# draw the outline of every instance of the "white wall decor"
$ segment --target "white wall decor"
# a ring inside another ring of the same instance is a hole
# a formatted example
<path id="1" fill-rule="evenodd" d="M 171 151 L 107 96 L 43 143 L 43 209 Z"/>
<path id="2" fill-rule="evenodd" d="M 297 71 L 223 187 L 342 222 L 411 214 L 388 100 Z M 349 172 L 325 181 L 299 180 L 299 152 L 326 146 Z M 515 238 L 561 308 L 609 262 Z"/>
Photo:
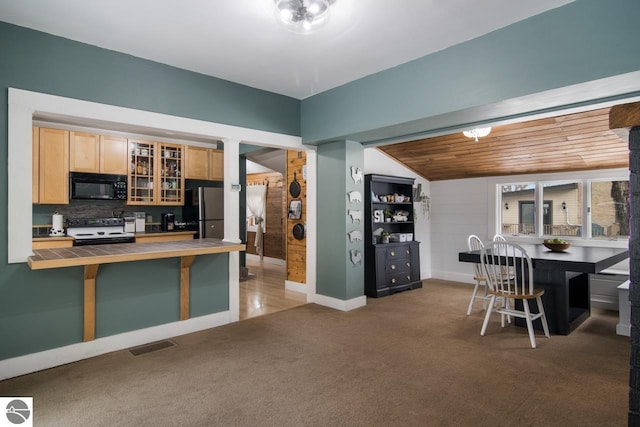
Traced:
<path id="1" fill-rule="evenodd" d="M 347 233 L 351 244 L 357 241 L 361 241 L 362 239 L 362 232 L 359 230 L 353 230 Z"/>
<path id="2" fill-rule="evenodd" d="M 351 176 L 355 184 L 356 183 L 361 183 L 363 179 L 363 174 L 362 169 L 357 167 L 351 166 Z"/>
<path id="3" fill-rule="evenodd" d="M 348 215 L 351 217 L 352 223 L 361 223 L 362 215 L 361 211 L 359 210 L 348 210 Z"/>
<path id="4" fill-rule="evenodd" d="M 358 264 L 361 264 L 362 260 L 362 254 L 360 251 L 356 250 L 350 250 L 350 254 L 351 262 L 352 262 L 354 266 Z"/>
<path id="5" fill-rule="evenodd" d="M 362 197 L 360 191 L 355 190 L 348 193 L 349 201 L 351 203 L 357 203 L 362 201 Z"/>

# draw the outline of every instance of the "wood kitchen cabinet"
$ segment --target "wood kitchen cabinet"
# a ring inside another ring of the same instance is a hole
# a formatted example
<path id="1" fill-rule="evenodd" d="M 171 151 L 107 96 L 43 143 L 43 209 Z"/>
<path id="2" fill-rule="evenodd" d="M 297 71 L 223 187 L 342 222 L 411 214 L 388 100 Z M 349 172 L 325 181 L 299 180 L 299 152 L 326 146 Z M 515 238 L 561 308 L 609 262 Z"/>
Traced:
<path id="1" fill-rule="evenodd" d="M 32 204 L 39 204 L 39 127 L 33 127 L 32 130 Z"/>
<path id="2" fill-rule="evenodd" d="M 217 181 L 224 181 L 224 154 L 223 150 L 213 149 L 194 146 L 185 146 L 185 162 L 185 177 L 188 179 L 193 179 Z"/>
<path id="3" fill-rule="evenodd" d="M 76 172 L 116 174 L 127 175 L 127 139 L 122 137 L 103 135 L 72 131 L 70 134 L 69 150 L 70 160 L 70 170 Z"/>
<path id="4" fill-rule="evenodd" d="M 183 145 L 162 143 L 130 139 L 128 147 L 129 155 L 128 192 L 127 204 L 134 205 L 184 205 Z"/>
<path id="5" fill-rule="evenodd" d="M 38 203 L 43 204 L 69 204 L 69 131 L 57 129 L 43 128 L 39 128 L 38 131 Z M 35 155 L 33 161 L 35 165 Z"/>

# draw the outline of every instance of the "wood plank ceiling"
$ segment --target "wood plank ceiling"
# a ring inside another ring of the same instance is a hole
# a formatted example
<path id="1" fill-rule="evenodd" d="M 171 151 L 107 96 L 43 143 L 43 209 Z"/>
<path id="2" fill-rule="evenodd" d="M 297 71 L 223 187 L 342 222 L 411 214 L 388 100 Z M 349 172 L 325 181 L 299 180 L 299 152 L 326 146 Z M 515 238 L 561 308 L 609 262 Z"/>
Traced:
<path id="1" fill-rule="evenodd" d="M 479 177 L 602 169 L 628 167 L 628 144 L 609 129 L 609 108 L 493 127 L 491 133 L 477 142 L 458 133 L 423 139 L 379 147 L 382 151 L 430 181 Z"/>

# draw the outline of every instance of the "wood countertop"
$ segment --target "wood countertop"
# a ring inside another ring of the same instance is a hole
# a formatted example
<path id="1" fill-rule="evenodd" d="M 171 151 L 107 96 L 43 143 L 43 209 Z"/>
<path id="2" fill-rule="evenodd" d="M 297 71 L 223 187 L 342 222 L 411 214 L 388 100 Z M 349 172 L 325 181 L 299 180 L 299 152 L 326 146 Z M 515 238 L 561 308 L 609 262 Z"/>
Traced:
<path id="1" fill-rule="evenodd" d="M 40 242 L 59 241 L 74 241 L 73 237 L 65 236 L 47 236 L 45 237 L 34 237 L 32 238 L 32 242 Z"/>
<path id="2" fill-rule="evenodd" d="M 33 251 L 34 255 L 28 258 L 28 265 L 32 270 L 78 266 L 157 259 L 242 251 L 246 250 L 246 245 L 223 242 L 221 239 L 208 238 L 166 242 L 140 243 L 130 243 L 78 246 L 65 248 L 37 249 Z"/>

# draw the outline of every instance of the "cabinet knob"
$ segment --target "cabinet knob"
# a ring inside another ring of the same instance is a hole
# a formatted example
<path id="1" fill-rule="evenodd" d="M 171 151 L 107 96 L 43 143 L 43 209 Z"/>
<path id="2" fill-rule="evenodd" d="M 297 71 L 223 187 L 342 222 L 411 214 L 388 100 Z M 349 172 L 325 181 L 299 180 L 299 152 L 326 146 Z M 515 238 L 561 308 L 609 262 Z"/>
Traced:
<path id="1" fill-rule="evenodd" d="M 407 267 L 410 267 L 412 265 L 408 262 L 406 263 Z"/>
<path id="2" fill-rule="evenodd" d="M 407 280 L 410 280 L 410 276 L 407 276 Z"/>
<path id="3" fill-rule="evenodd" d="M 392 284 L 395 284 L 396 280 L 394 277 L 391 281 Z"/>
<path id="4" fill-rule="evenodd" d="M 406 254 L 410 254 L 410 252 L 407 248 L 406 253 Z"/>
<path id="5" fill-rule="evenodd" d="M 390 254 L 390 256 L 395 256 L 395 252 L 393 251 L 391 251 Z"/>
<path id="6" fill-rule="evenodd" d="M 390 266 L 392 270 L 395 270 L 396 266 L 394 265 L 392 265 Z"/>

